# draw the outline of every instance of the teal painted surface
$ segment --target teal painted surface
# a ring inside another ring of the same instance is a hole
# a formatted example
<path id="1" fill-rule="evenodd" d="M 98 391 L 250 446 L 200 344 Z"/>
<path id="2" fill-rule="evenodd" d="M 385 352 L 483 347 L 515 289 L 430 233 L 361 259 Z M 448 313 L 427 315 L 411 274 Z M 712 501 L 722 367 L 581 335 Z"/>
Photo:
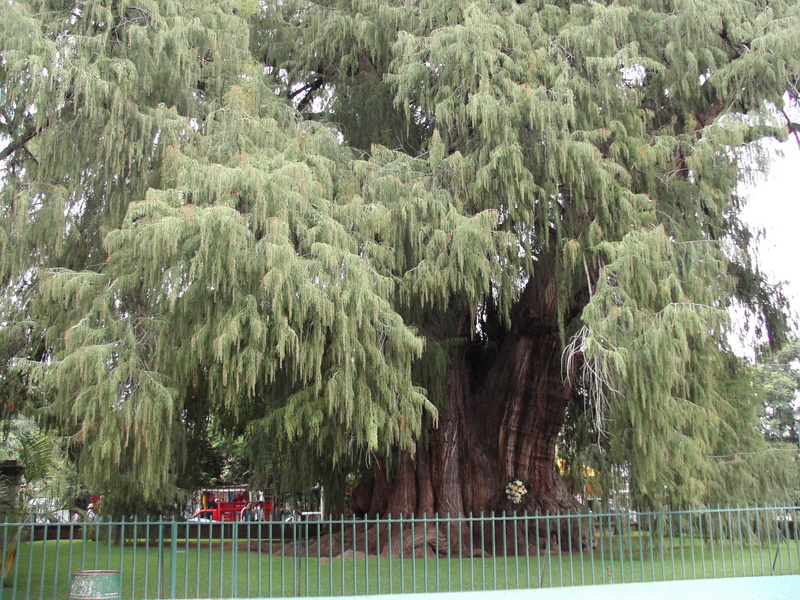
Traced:
<path id="1" fill-rule="evenodd" d="M 69 600 L 115 600 L 120 598 L 121 594 L 121 575 L 119 571 L 111 571 L 92 570 L 88 571 L 81 571 L 73 573 L 71 582 Z"/>
<path id="2" fill-rule="evenodd" d="M 610 585 L 486 592 L 441 593 L 437 595 L 436 600 L 572 600 L 576 598 L 596 600 L 794 600 L 800 597 L 800 576 L 776 576 L 774 577 L 758 577 L 667 582 L 619 584 Z M 416 600 L 419 595 L 394 595 L 392 600 Z M 359 596 L 350 600 L 368 600 L 375 596 Z"/>

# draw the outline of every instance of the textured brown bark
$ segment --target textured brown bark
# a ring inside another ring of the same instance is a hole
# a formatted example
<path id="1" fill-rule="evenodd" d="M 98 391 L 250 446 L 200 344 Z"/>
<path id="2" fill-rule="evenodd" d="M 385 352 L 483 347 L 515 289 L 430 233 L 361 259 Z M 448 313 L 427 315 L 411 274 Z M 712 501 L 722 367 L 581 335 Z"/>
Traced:
<path id="1" fill-rule="evenodd" d="M 448 406 L 441 412 L 439 425 L 417 449 L 415 457 L 404 454 L 392 480 L 388 481 L 382 469 L 375 470 L 375 480 L 363 483 L 365 489 L 372 485 L 373 492 L 368 515 L 409 513 L 445 516 L 535 512 L 558 515 L 580 511 L 580 506 L 557 475 L 555 468 L 555 448 L 571 395 L 571 375 L 562 369 L 562 342 L 559 334 L 556 293 L 555 260 L 540 262 L 536 276 L 529 281 L 512 315 L 511 326 L 483 380 L 476 383 L 470 375 L 467 347 L 462 345 L 452 352 L 449 377 Z M 542 546 L 576 549 L 587 541 L 568 536 L 569 526 L 560 527 L 557 518 L 535 533 Z M 523 480 L 530 491 L 520 504 L 512 504 L 505 495 L 506 484 L 513 479 Z"/>

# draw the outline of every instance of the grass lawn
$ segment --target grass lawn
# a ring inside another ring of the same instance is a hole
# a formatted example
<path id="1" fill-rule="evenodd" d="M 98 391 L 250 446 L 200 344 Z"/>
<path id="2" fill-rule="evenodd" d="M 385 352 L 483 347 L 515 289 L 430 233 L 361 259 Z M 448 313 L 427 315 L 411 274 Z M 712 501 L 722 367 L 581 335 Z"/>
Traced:
<path id="1" fill-rule="evenodd" d="M 86 539 L 20 543 L 16 560 L 0 593 L 0 600 L 67 600 L 70 572 L 82 570 L 119 570 L 122 574 L 122 599 L 170 598 L 173 592 L 177 598 L 271 597 L 302 595 L 321 596 L 526 588 L 779 574 L 800 574 L 800 542 L 793 540 L 746 546 L 724 540 L 672 539 L 636 533 L 620 542 L 620 538 L 600 537 L 593 552 L 512 557 L 454 558 L 300 557 L 270 553 L 270 542 L 233 545 L 230 540 L 186 540 L 127 543 L 122 546 L 106 541 Z"/>

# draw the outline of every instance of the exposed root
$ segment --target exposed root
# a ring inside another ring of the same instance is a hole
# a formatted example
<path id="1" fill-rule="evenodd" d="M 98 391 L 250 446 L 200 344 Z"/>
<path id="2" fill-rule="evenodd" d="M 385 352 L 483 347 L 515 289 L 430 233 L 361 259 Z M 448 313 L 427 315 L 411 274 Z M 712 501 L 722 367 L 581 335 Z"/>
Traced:
<path id="1" fill-rule="evenodd" d="M 517 515 L 479 520 L 439 519 L 396 522 L 355 521 L 332 525 L 310 524 L 306 535 L 297 540 L 271 546 L 273 555 L 299 555 L 326 558 L 361 558 L 366 557 L 401 558 L 466 558 L 496 556 L 525 556 L 583 551 L 591 546 L 591 520 L 589 516 L 578 514 L 528 517 Z"/>

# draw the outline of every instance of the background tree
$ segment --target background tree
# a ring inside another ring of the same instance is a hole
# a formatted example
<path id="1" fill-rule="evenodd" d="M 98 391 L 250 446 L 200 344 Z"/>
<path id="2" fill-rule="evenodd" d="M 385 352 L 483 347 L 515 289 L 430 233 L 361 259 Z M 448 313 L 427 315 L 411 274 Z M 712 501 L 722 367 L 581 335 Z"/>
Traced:
<path id="1" fill-rule="evenodd" d="M 794 408 L 798 401 L 797 393 L 800 389 L 800 343 L 796 340 L 777 353 L 766 353 L 759 358 L 753 383 L 762 402 L 761 420 L 764 437 L 771 445 L 796 447 L 798 440 L 797 423 L 794 418 Z"/>
<path id="2" fill-rule="evenodd" d="M 553 467 L 558 435 L 599 436 L 594 456 L 627 475 L 635 501 L 657 505 L 785 493 L 788 464 L 758 462 L 757 412 L 751 395 L 729 395 L 739 365 L 727 347 L 727 309 L 737 296 L 750 310 L 751 322 L 779 346 L 786 329 L 784 298 L 769 293 L 748 262 L 748 231 L 738 219 L 737 185 L 748 176 L 755 141 L 791 131 L 780 109 L 796 101 L 800 58 L 800 17 L 795 3 L 754 1 L 574 3 L 453 0 L 399 4 L 388 1 L 148 3 L 88 1 L 3 3 L 2 117 L 5 136 L 1 269 L 8 355 L 3 377 L 16 397 L 39 403 L 78 448 L 91 480 L 119 495 L 167 502 L 187 465 L 186 442 L 209 418 L 232 438 L 248 435 L 253 465 L 297 466 L 308 479 L 343 482 L 354 461 L 368 461 L 373 474 L 359 495 L 364 513 L 462 513 L 498 510 L 566 510 L 577 506 Z M 505 484 L 518 477 L 532 490 L 518 506 L 505 498 Z M 742 458 L 734 469 L 719 459 L 732 449 Z"/>

